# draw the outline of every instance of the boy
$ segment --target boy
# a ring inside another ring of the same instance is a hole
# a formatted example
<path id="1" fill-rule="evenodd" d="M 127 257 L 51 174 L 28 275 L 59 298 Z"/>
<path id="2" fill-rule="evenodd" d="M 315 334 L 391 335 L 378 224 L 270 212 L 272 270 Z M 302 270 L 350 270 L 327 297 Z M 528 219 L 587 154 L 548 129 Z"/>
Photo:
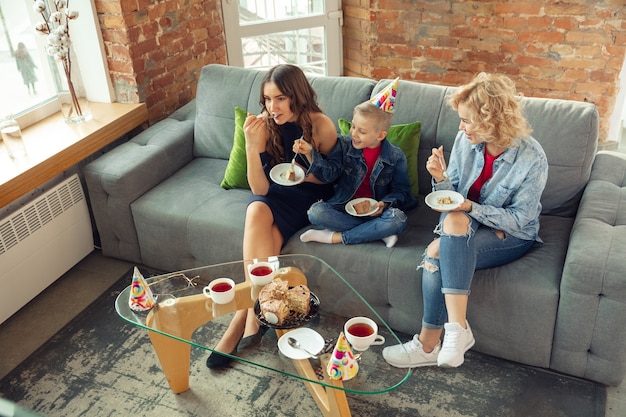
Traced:
<path id="1" fill-rule="evenodd" d="M 413 207 L 418 203 L 411 194 L 406 157 L 400 148 L 385 139 L 392 121 L 398 78 L 380 93 L 370 100 L 355 107 L 349 136 L 340 137 L 334 151 L 326 158 L 314 158 L 310 172 L 314 172 L 317 178 L 325 182 L 337 181 L 334 195 L 326 202 L 320 201 L 313 204 L 308 211 L 309 220 L 313 225 L 323 229 L 309 229 L 300 236 L 301 241 L 308 242 L 355 244 L 378 240 L 383 240 L 389 249 L 396 244 L 399 233 L 406 229 L 407 218 L 402 209 Z M 364 213 L 352 202 L 347 205 L 348 201 L 365 198 L 377 200 Z M 349 213 L 345 211 L 347 207 L 351 208 Z"/>

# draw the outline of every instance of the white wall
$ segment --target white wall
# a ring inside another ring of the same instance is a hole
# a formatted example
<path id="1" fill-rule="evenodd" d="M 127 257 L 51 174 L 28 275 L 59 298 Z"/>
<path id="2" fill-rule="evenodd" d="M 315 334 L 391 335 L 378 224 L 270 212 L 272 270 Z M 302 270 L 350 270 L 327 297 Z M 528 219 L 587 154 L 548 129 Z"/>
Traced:
<path id="1" fill-rule="evenodd" d="M 623 125 L 626 124 L 626 56 L 619 76 L 620 82 L 619 91 L 617 96 L 612 114 L 609 123 L 609 135 L 608 140 L 615 141 L 621 141 L 622 146 L 626 145 L 626 133 L 623 133 Z"/>

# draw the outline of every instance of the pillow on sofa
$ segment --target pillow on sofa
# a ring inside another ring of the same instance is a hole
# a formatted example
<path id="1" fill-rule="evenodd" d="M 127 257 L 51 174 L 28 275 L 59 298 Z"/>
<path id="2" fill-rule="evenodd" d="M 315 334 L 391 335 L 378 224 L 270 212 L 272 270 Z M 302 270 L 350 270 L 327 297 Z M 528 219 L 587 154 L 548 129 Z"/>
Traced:
<path id="1" fill-rule="evenodd" d="M 421 122 L 417 121 L 409 124 L 392 125 L 387 133 L 387 138 L 389 142 L 394 144 L 401 148 L 405 155 L 407 160 L 408 173 L 412 194 L 417 197 L 419 193 L 418 174 L 418 162 L 417 158 L 421 131 Z M 339 119 L 338 123 L 341 135 L 348 135 L 352 123 L 344 119 Z"/>
<path id="2" fill-rule="evenodd" d="M 223 179 L 221 183 L 221 187 L 226 189 L 237 188 L 243 188 L 250 189 L 247 177 L 247 166 L 245 144 L 245 138 L 243 129 L 243 125 L 247 115 L 247 111 L 235 106 L 235 129 L 233 145 Z"/>

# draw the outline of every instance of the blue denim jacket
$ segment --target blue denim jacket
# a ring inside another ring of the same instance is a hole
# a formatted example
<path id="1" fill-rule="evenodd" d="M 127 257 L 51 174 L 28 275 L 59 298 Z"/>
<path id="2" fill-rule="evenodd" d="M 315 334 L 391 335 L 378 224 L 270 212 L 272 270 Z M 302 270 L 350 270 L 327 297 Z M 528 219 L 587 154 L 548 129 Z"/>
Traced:
<path id="1" fill-rule="evenodd" d="M 348 135 L 339 137 L 336 145 L 332 152 L 326 157 L 314 151 L 312 164 L 308 172 L 313 174 L 323 182 L 337 182 L 334 195 L 327 202 L 331 204 L 344 204 L 351 200 L 367 173 L 367 167 L 362 150 L 352 147 L 352 138 Z M 393 207 L 404 209 L 415 207 L 418 203 L 411 193 L 406 157 L 400 148 L 385 139 L 381 144 L 381 153 L 372 171 L 370 179 L 374 199 L 388 203 Z"/>
<path id="2" fill-rule="evenodd" d="M 505 232 L 520 239 L 542 241 L 538 236 L 539 228 L 539 217 L 542 207 L 540 201 L 548 176 L 548 163 L 542 147 L 534 138 L 529 137 L 517 146 L 508 149 L 494 161 L 493 176 L 482 186 L 479 201 L 473 203 L 472 211 L 468 214 L 482 224 Z M 484 143 L 473 145 L 467 138 L 464 132 L 460 131 L 457 136 L 451 154 L 448 169 L 450 181 L 433 182 L 433 190 L 454 189 L 466 198 L 470 188 L 482 171 L 484 164 Z"/>

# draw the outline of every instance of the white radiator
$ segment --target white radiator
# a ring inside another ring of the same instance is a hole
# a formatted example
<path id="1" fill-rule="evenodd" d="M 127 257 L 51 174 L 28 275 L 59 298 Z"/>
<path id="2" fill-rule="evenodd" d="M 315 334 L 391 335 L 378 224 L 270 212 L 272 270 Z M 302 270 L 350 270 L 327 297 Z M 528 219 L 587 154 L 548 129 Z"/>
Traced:
<path id="1" fill-rule="evenodd" d="M 0 324 L 7 319 L 92 251 L 94 246 L 91 224 L 85 197 L 78 175 L 75 174 L 20 209 L 0 220 Z"/>

